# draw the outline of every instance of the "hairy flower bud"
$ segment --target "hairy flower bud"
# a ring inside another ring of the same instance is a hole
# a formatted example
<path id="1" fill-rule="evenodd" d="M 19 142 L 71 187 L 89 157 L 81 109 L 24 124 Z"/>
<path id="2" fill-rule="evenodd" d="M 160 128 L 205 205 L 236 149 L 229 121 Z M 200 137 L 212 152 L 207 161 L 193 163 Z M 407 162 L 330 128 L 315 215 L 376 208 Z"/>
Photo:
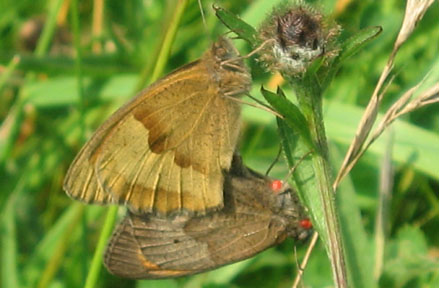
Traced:
<path id="1" fill-rule="evenodd" d="M 328 48 L 333 49 L 332 45 L 333 39 L 339 32 L 339 26 L 334 23 L 328 23 L 320 12 L 313 8 L 299 1 L 291 5 L 277 8 L 261 27 L 259 36 L 264 46 L 261 51 L 259 61 L 263 62 L 267 69 L 273 71 L 278 71 L 292 75 L 296 75 L 305 71 L 312 61 L 321 56 L 331 56 L 335 55 L 334 50 L 328 50 Z"/>

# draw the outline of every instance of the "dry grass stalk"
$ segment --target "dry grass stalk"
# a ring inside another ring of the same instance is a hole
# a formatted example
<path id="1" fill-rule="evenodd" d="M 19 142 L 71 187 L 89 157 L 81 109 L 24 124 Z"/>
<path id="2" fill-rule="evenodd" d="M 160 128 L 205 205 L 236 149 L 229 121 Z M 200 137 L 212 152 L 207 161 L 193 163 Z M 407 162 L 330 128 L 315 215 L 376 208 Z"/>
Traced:
<path id="1" fill-rule="evenodd" d="M 360 151 L 358 153 L 349 164 L 351 168 L 356 164 L 361 156 L 365 153 L 372 143 L 379 138 L 385 130 L 392 123 L 398 118 L 403 115 L 412 112 L 417 109 L 424 107 L 433 103 L 439 103 L 439 84 L 435 84 L 430 88 L 422 93 L 415 99 L 411 101 L 410 100 L 414 93 L 419 87 L 423 81 L 422 81 L 415 86 L 411 88 L 396 102 L 390 107 L 377 127 L 374 131 L 370 138 L 366 140 Z"/>
<path id="2" fill-rule="evenodd" d="M 311 253 L 317 242 L 319 236 L 317 232 L 314 232 L 312 236 L 311 240 L 308 246 L 308 248 L 303 259 L 298 268 L 298 272 L 293 283 L 292 288 L 296 288 L 298 287 L 306 266 L 309 260 Z"/>
<path id="3" fill-rule="evenodd" d="M 98 54 L 102 53 L 102 46 L 99 38 L 102 37 L 103 30 L 104 6 L 104 0 L 94 0 L 93 3 L 93 8 L 92 29 L 92 36 L 94 39 L 92 43 L 92 49 L 93 53 Z"/>
<path id="4" fill-rule="evenodd" d="M 334 183 L 334 187 L 337 187 L 342 178 L 352 169 L 354 163 L 363 149 L 366 140 L 375 122 L 378 113 L 378 109 L 384 95 L 382 91 L 383 86 L 393 68 L 394 60 L 399 49 L 407 40 L 414 30 L 417 24 L 422 18 L 427 10 L 433 2 L 433 0 L 408 0 L 407 2 L 404 19 L 400 30 L 392 51 L 386 65 L 383 70 L 371 98 L 360 122 L 354 139 L 350 146 Z"/>

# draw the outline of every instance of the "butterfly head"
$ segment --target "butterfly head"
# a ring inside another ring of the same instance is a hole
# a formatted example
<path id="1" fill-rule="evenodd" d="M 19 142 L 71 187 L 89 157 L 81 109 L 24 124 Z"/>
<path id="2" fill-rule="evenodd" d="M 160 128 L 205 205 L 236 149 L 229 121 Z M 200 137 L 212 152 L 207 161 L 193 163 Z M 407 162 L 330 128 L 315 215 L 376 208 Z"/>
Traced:
<path id="1" fill-rule="evenodd" d="M 238 51 L 229 39 L 224 37 L 219 37 L 218 41 L 213 44 L 209 53 L 214 57 L 216 72 L 216 79 L 219 84 L 222 93 L 227 96 L 236 96 L 247 93 L 250 90 L 252 81 L 250 73 Z"/>
<path id="2" fill-rule="evenodd" d="M 270 183 L 271 190 L 275 196 L 275 204 L 276 214 L 280 215 L 287 219 L 288 224 L 287 232 L 288 230 L 288 236 L 299 240 L 303 240 L 307 238 L 311 235 L 312 229 L 312 224 L 306 213 L 305 209 L 300 202 L 297 194 L 288 184 L 278 180 L 272 180 Z"/>

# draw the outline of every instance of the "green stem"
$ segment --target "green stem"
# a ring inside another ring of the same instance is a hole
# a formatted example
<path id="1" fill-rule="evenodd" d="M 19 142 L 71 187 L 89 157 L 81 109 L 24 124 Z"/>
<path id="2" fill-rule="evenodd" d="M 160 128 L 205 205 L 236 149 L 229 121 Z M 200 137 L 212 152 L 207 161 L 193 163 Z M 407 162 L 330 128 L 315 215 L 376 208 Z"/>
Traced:
<path id="1" fill-rule="evenodd" d="M 46 54 L 56 29 L 56 22 L 58 13 L 61 7 L 64 0 L 56 0 L 52 5 L 48 14 L 48 17 L 45 25 L 35 50 L 35 55 L 39 57 L 44 55 Z"/>
<path id="2" fill-rule="evenodd" d="M 316 227 L 320 234 L 323 238 L 330 258 L 333 269 L 333 275 L 338 287 L 347 287 L 348 284 L 343 245 L 338 216 L 336 212 L 334 193 L 332 185 L 331 169 L 329 163 L 328 146 L 325 131 L 322 112 L 322 92 L 318 83 L 314 76 L 306 75 L 302 80 L 290 79 L 290 82 L 295 90 L 299 105 L 302 112 L 307 120 L 312 138 L 317 151 L 313 153 L 309 164 L 311 165 L 315 177 L 309 178 L 309 170 L 302 173 L 297 173 L 296 182 L 305 191 L 313 187 L 319 191 L 320 202 L 322 206 L 322 214 L 317 224 L 322 227 Z M 308 181 L 311 179 L 315 181 Z"/>
<path id="3" fill-rule="evenodd" d="M 14 105 L 11 109 L 8 115 L 0 126 L 0 134 L 5 134 L 8 136 L 3 136 L 3 141 L 0 142 L 0 163 L 3 164 L 11 153 L 14 145 L 13 144 L 18 134 L 19 130 L 17 123 L 17 115 L 21 115 L 17 111 L 17 105 Z M 17 66 L 20 60 L 19 56 L 14 56 L 10 61 L 4 72 L 0 76 L 0 93 L 10 77 Z"/>
<path id="4" fill-rule="evenodd" d="M 17 53 L 9 62 L 4 71 L 0 75 L 0 92 L 1 92 L 7 81 L 12 75 L 20 61 L 20 58 Z"/>
<path id="5" fill-rule="evenodd" d="M 76 53 L 75 62 L 76 77 L 77 81 L 78 91 L 79 96 L 78 109 L 80 113 L 80 121 L 81 141 L 84 140 L 85 130 L 84 117 L 85 119 L 85 98 L 83 90 L 82 69 L 81 53 L 80 38 L 79 16 L 78 9 L 78 4 L 77 0 L 73 0 L 71 3 L 71 17 L 74 39 L 74 44 Z"/>
<path id="6" fill-rule="evenodd" d="M 0 270 L 1 268 L 0 280 L 1 287 L 21 287 L 20 278 L 17 262 L 18 251 L 17 246 L 16 212 L 16 208 L 18 205 L 17 199 L 23 191 L 24 187 L 24 181 L 19 181 L 14 190 L 9 197 L 0 216 L 1 221 L 0 228 L 2 232 L 0 240 L 0 251 L 1 255 Z"/>
<path id="7" fill-rule="evenodd" d="M 171 21 L 166 32 L 162 42 L 160 51 L 152 73 L 149 82 L 151 83 L 155 81 L 162 75 L 170 54 L 171 49 L 180 23 L 185 10 L 188 4 L 189 0 L 179 0 L 176 7 Z M 142 72 L 141 78 L 136 88 L 136 92 L 137 91 L 141 90 L 147 81 L 146 80 L 148 76 L 149 69 Z"/>
<path id="8" fill-rule="evenodd" d="M 100 274 L 101 268 L 102 258 L 108 239 L 112 232 L 117 216 L 118 206 L 111 206 L 108 210 L 106 217 L 105 222 L 100 235 L 97 246 L 94 253 L 89 272 L 87 276 L 84 288 L 90 288 L 95 287 Z"/>

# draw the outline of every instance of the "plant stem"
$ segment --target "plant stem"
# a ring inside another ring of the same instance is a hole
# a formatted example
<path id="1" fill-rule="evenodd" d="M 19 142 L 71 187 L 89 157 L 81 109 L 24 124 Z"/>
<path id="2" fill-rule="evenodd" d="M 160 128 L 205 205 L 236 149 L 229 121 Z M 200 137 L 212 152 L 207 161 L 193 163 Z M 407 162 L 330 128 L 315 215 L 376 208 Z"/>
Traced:
<path id="1" fill-rule="evenodd" d="M 85 98 L 83 86 L 82 75 L 82 57 L 80 41 L 80 33 L 78 4 L 77 0 L 72 0 L 71 5 L 71 18 L 73 31 L 75 51 L 76 52 L 75 63 L 76 76 L 78 88 L 79 101 L 78 102 L 78 109 L 80 113 L 80 121 L 81 141 L 85 140 L 84 139 L 85 133 L 85 126 L 84 122 L 85 114 Z"/>
<path id="2" fill-rule="evenodd" d="M 174 13 L 172 19 L 164 36 L 160 51 L 152 73 L 149 79 L 149 84 L 155 81 L 162 75 L 170 54 L 171 48 L 175 38 L 177 30 L 187 6 L 189 0 L 179 0 L 175 8 Z M 137 83 L 136 91 L 141 90 L 145 84 L 149 73 L 148 69 L 143 71 L 138 84 Z"/>
<path id="3" fill-rule="evenodd" d="M 103 228 L 102 228 L 96 249 L 95 250 L 89 272 L 87 276 L 84 288 L 90 288 L 95 287 L 99 276 L 102 265 L 101 266 L 102 260 L 102 256 L 106 246 L 107 241 L 112 232 L 116 219 L 118 208 L 117 206 L 111 206 L 108 210 Z"/>
<path id="4" fill-rule="evenodd" d="M 321 199 L 322 215 L 317 216 L 318 220 L 316 224 L 321 227 L 316 227 L 320 234 L 323 238 L 331 261 L 333 274 L 337 287 L 348 287 L 346 267 L 344 257 L 344 252 L 338 216 L 336 212 L 334 192 L 332 188 L 332 184 L 331 169 L 329 163 L 328 146 L 326 138 L 322 112 L 322 92 L 316 78 L 311 73 L 300 80 L 296 79 L 289 79 L 297 97 L 300 109 L 307 120 L 310 131 L 311 137 L 317 150 L 313 153 L 309 164 L 311 165 L 315 176 L 311 178 L 308 169 L 302 172 L 296 173 L 295 179 L 300 190 L 307 191 L 314 188 L 318 191 Z M 304 153 L 303 148 L 298 153 Z"/>
<path id="5" fill-rule="evenodd" d="M 64 1 L 62 0 L 57 0 L 52 3 L 49 12 L 48 17 L 40 38 L 37 44 L 35 51 L 35 55 L 38 57 L 44 56 L 47 52 L 53 36 L 56 30 L 56 24 L 57 16 Z"/>

